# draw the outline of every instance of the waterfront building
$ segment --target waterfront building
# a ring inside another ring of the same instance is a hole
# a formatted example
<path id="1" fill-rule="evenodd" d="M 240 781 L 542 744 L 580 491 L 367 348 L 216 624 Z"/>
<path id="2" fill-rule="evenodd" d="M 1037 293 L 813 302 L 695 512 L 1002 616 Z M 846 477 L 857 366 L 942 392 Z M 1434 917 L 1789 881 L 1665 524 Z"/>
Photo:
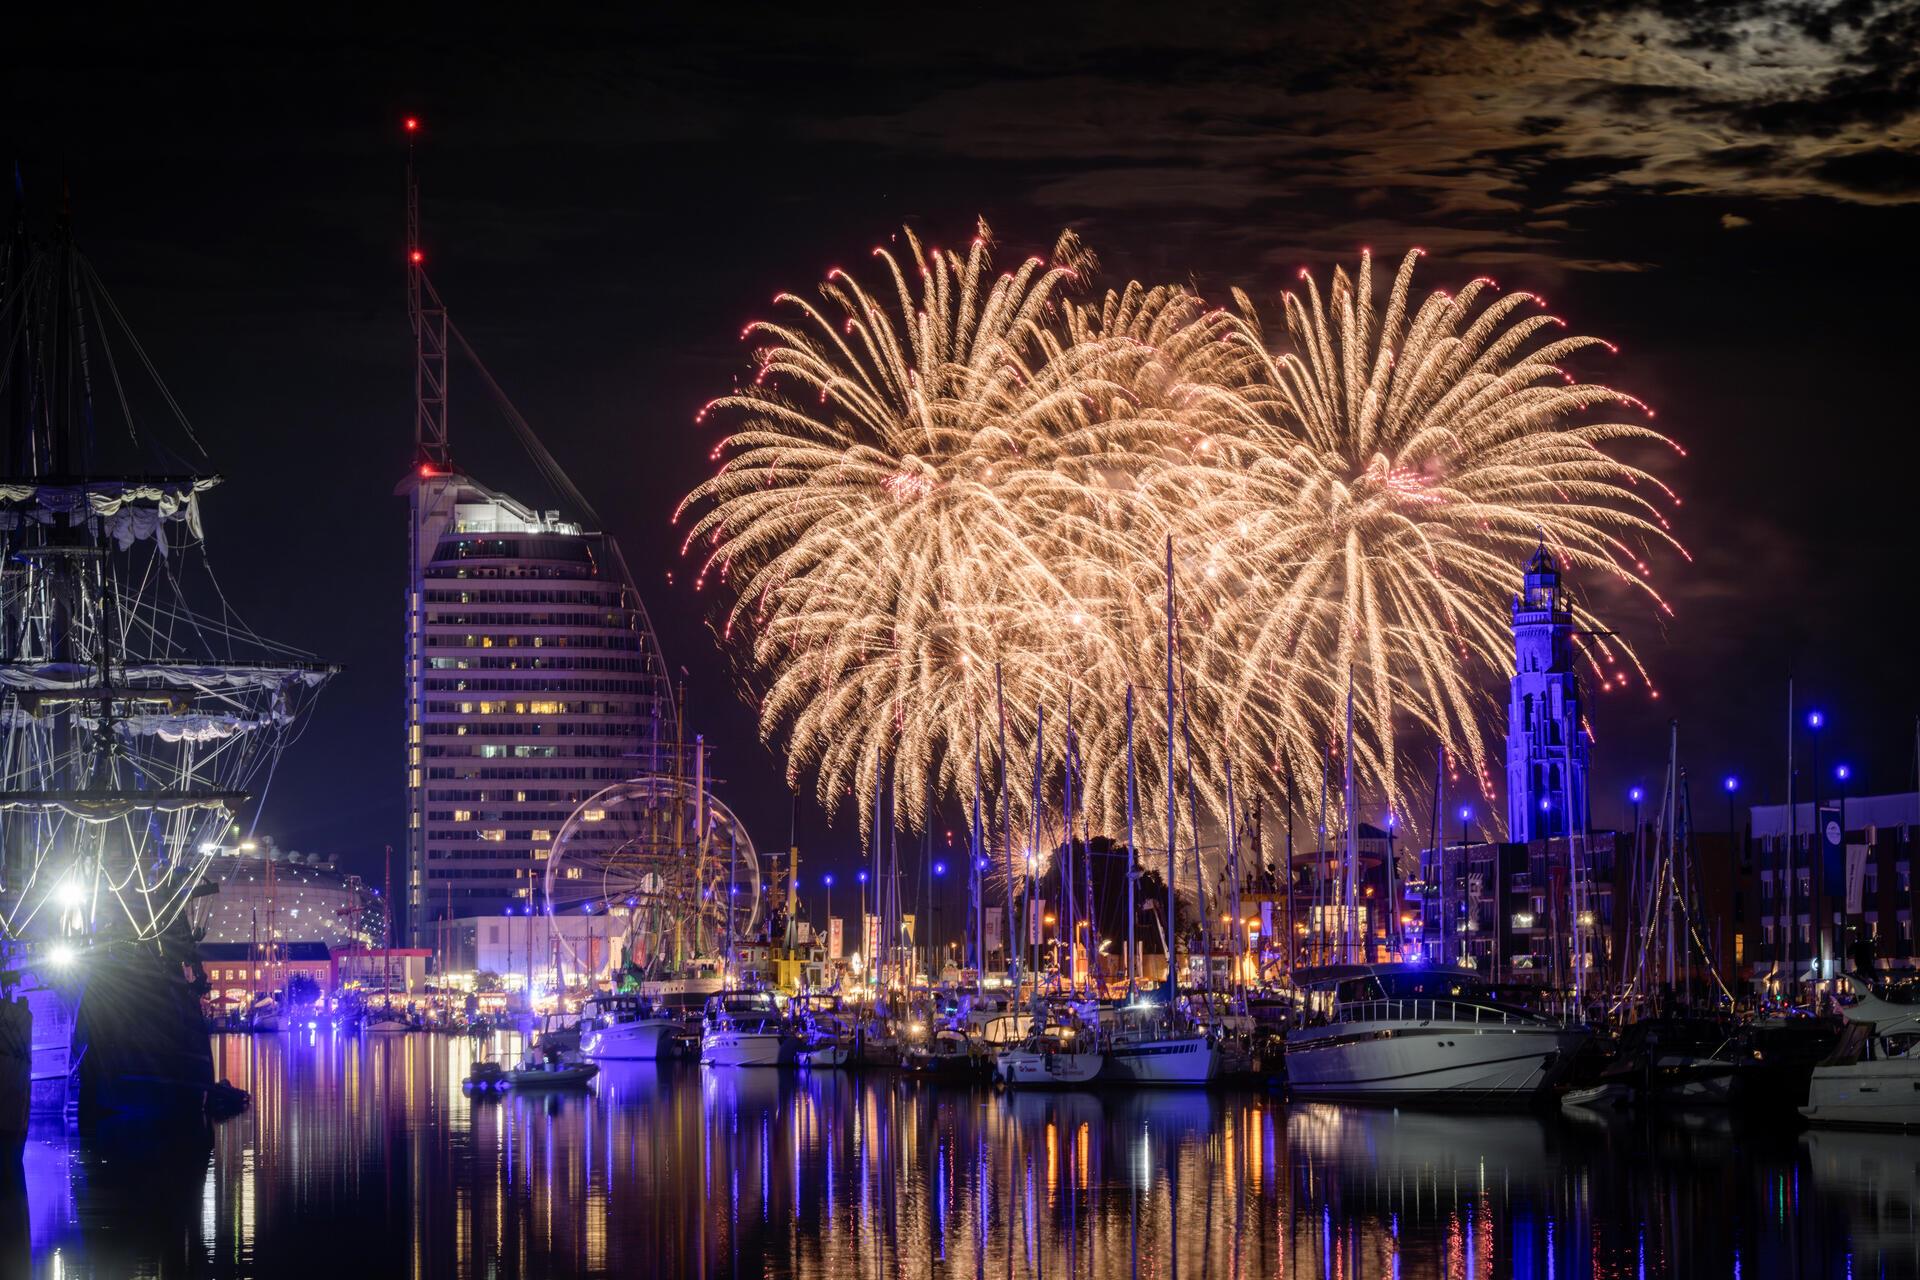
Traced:
<path id="1" fill-rule="evenodd" d="M 405 901 L 415 943 L 429 944 L 441 919 L 497 915 L 509 906 L 536 901 L 556 835 L 577 806 L 609 783 L 669 767 L 676 731 L 671 685 L 651 626 L 613 538 L 489 488 L 429 459 L 402 486 L 412 507 L 413 551 L 406 615 L 406 774 L 408 837 Z"/>
<path id="2" fill-rule="evenodd" d="M 190 918 L 209 944 L 317 943 L 334 948 L 371 945 L 380 935 L 383 913 L 378 899 L 359 876 L 341 871 L 329 858 L 279 848 L 271 837 L 260 837 L 229 845 L 210 845 L 201 851 L 210 855 L 205 878 L 219 890 L 195 900 Z"/>
<path id="3" fill-rule="evenodd" d="M 316 990 L 324 996 L 336 987 L 329 947 L 320 942 L 290 942 L 271 947 L 244 942 L 202 942 L 199 949 L 200 963 L 210 986 L 205 1000 L 217 1013 L 250 1009 L 260 998 L 282 992 L 295 977 L 304 977 L 312 981 Z"/>
<path id="4" fill-rule="evenodd" d="M 1870 944 L 1880 972 L 1908 976 L 1916 971 L 1913 868 L 1920 837 L 1920 793 L 1824 798 L 1819 804 L 1800 802 L 1791 818 L 1785 804 L 1752 806 L 1741 848 L 1741 972 L 1754 993 L 1785 995 L 1793 988 L 1829 991 L 1839 975 L 1852 971 L 1861 944 Z"/>

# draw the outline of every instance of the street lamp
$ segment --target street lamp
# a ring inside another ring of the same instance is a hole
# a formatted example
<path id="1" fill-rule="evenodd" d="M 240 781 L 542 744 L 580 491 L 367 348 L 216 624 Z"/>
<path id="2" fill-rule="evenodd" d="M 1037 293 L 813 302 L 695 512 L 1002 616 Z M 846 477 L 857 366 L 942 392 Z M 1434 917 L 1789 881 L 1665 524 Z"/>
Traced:
<path id="1" fill-rule="evenodd" d="M 825 928 L 830 932 L 832 920 L 831 901 L 831 893 L 834 882 L 834 877 L 832 873 L 827 873 L 822 877 L 826 890 L 826 909 Z"/>

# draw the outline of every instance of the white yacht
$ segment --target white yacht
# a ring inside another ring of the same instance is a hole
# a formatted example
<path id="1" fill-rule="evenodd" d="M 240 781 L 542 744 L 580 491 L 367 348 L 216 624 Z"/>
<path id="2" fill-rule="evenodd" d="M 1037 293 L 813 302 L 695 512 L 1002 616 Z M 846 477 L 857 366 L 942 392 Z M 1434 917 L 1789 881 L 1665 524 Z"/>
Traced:
<path id="1" fill-rule="evenodd" d="M 1558 1081 L 1589 1034 L 1585 1030 L 1501 1001 L 1497 992 L 1472 971 L 1425 966 L 1350 965 L 1300 973 L 1294 983 L 1308 992 L 1315 1023 L 1286 1032 L 1285 1060 L 1288 1085 L 1294 1096 L 1466 1103 L 1532 1100 Z"/>
<path id="2" fill-rule="evenodd" d="M 1834 1054 L 1813 1069 L 1803 1116 L 1812 1124 L 1880 1128 L 1920 1127 L 1920 1003 L 1899 1003 L 1874 995 L 1864 982 L 1849 976 L 1857 1001 L 1843 1010 L 1849 1026 Z"/>
<path id="3" fill-rule="evenodd" d="M 669 1056 L 675 1033 L 682 1027 L 680 1021 L 630 995 L 596 995 L 589 1003 L 588 1010 L 580 1020 L 580 1053 L 588 1059 L 615 1061 L 652 1061 Z"/>
<path id="4" fill-rule="evenodd" d="M 800 1036 L 781 1013 L 768 992 L 719 995 L 709 1002 L 701 1040 L 700 1063 L 718 1067 L 775 1067 L 795 1065 L 801 1048 Z"/>
<path id="5" fill-rule="evenodd" d="M 1169 1017 L 1163 1007 L 1142 1003 L 1122 1007 L 1107 1043 L 1103 1080 L 1134 1085 L 1206 1085 L 1218 1074 L 1220 1058 L 1218 1045 L 1207 1032 L 1178 1016 Z"/>

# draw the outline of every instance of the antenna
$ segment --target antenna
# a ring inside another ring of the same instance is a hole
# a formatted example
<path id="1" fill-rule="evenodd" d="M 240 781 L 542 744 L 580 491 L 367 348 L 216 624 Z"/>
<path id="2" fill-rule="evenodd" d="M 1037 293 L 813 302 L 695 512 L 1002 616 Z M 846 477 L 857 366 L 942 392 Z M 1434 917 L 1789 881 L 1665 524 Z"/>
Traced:
<path id="1" fill-rule="evenodd" d="M 415 340 L 416 405 L 415 410 L 416 464 L 424 475 L 448 472 L 451 468 L 447 429 L 447 320 L 445 308 L 426 274 L 420 238 L 419 190 L 415 160 L 415 142 L 421 124 L 416 117 L 409 116 L 402 122 L 407 141 L 406 233 L 407 302 L 409 319 Z"/>

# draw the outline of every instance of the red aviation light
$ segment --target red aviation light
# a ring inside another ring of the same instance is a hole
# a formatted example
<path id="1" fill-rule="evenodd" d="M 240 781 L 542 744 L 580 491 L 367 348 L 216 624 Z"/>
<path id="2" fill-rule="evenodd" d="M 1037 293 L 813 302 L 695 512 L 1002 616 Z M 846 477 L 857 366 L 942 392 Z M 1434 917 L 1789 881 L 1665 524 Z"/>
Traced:
<path id="1" fill-rule="evenodd" d="M 441 476 L 445 474 L 431 463 L 422 463 L 419 467 L 419 474 L 421 478 L 433 478 Z"/>
<path id="2" fill-rule="evenodd" d="M 419 249 L 414 249 L 409 252 L 409 261 L 414 264 L 421 264 L 424 260 L 424 254 Z"/>
<path id="3" fill-rule="evenodd" d="M 419 120 L 415 117 L 410 116 L 405 118 L 404 123 L 404 128 L 406 132 L 411 133 L 417 132 L 419 127 Z"/>

